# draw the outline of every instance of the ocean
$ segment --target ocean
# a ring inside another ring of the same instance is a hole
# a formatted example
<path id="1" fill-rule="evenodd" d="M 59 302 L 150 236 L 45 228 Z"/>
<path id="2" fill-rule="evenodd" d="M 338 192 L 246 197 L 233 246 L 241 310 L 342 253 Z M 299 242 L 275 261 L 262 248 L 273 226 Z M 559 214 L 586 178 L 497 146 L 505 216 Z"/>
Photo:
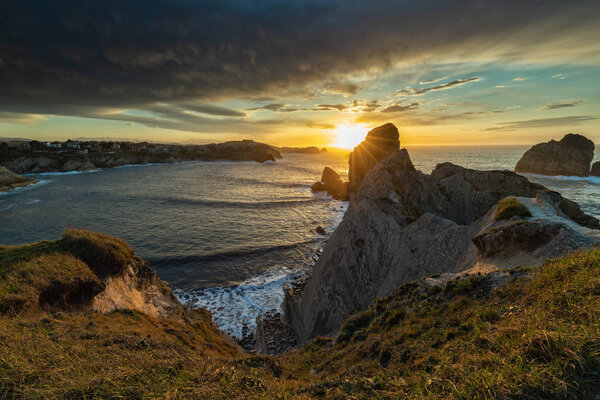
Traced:
<path id="1" fill-rule="evenodd" d="M 150 262 L 160 277 L 168 282 L 182 301 L 209 309 L 218 325 L 229 334 L 240 338 L 244 325 L 251 329 L 258 315 L 278 309 L 283 299 L 283 286 L 292 279 L 309 272 L 328 236 L 342 219 L 348 203 L 336 201 L 321 193 L 312 193 L 309 186 L 319 179 L 324 166 L 330 166 L 347 178 L 347 152 L 332 152 L 315 155 L 285 154 L 283 159 L 262 164 L 251 162 L 194 162 L 124 167 L 78 173 L 52 173 L 27 175 L 41 181 L 35 185 L 0 194 L 0 243 L 9 245 L 59 238 L 66 227 L 75 227 L 96 230 L 123 238 L 132 246 L 138 255 Z M 528 146 L 463 147 L 413 147 L 408 149 L 416 168 L 429 174 L 437 163 L 448 161 L 466 167 L 485 170 L 513 168 Z M 600 178 L 528 176 L 531 180 L 542 184 L 579 203 L 585 212 L 600 218 Z M 321 225 L 328 234 L 319 236 L 314 229 Z"/>

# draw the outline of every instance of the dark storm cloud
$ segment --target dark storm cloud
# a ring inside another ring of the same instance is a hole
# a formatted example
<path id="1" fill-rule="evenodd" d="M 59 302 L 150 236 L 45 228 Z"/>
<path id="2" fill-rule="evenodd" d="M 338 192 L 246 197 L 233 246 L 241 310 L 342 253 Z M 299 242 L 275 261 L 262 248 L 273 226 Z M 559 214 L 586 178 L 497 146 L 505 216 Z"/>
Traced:
<path id="1" fill-rule="evenodd" d="M 589 0 L 562 1 L 530 0 L 458 0 L 404 1 L 382 0 L 375 3 L 355 0 L 314 0 L 302 1 L 258 0 L 89 0 L 3 0 L 0 4 L 0 111 L 21 113 L 51 113 L 59 108 L 61 115 L 77 115 L 84 106 L 96 108 L 92 115 L 108 108 L 145 109 L 150 104 L 199 100 L 205 104 L 216 99 L 259 97 L 272 94 L 301 93 L 307 86 L 321 83 L 324 90 L 352 95 L 360 88 L 347 77 L 366 71 L 383 71 L 398 62 L 418 62 L 424 59 L 455 57 L 465 60 L 482 57 L 535 60 L 539 57 L 596 57 L 598 50 L 594 27 L 600 6 L 600 2 Z M 185 110 L 236 119 L 244 113 L 203 105 L 180 105 L 169 113 L 188 120 Z M 441 90 L 477 80 L 470 78 L 428 88 L 406 90 L 413 94 L 421 90 Z M 585 48 L 559 47 L 566 37 L 580 42 Z"/>
<path id="2" fill-rule="evenodd" d="M 450 82 L 434 86 L 433 87 L 419 88 L 418 89 L 412 88 L 403 89 L 396 91 L 395 95 L 408 96 L 418 96 L 426 93 L 432 91 L 436 91 L 445 90 L 464 85 L 471 82 L 475 82 L 481 80 L 478 76 L 465 79 L 457 79 Z"/>

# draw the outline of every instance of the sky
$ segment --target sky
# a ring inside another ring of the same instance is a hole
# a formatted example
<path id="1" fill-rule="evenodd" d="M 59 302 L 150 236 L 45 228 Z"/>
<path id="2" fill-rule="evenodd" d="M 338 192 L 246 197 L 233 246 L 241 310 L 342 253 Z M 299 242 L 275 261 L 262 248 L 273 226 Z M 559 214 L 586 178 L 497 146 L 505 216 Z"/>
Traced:
<path id="1" fill-rule="evenodd" d="M 594 0 L 376 0 L 371 2 L 352 0 L 63 0 L 59 1 L 3 0 L 0 4 L 0 137 L 17 137 L 44 140 L 88 137 L 196 143 L 251 139 L 276 145 L 353 147 L 373 127 L 392 121 L 398 128 L 402 145 L 531 144 L 576 131 L 600 144 L 600 1 Z"/>

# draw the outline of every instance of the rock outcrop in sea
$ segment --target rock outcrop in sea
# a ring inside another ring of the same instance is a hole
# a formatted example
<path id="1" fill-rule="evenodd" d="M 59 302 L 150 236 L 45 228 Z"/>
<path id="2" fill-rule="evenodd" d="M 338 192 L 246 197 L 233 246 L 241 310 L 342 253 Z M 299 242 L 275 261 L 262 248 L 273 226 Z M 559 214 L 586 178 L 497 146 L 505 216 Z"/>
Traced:
<path id="1" fill-rule="evenodd" d="M 594 143 L 582 135 L 570 133 L 566 135 L 559 141 L 553 140 L 535 145 L 526 152 L 518 162 L 515 167 L 515 172 L 531 173 L 547 175 L 586 176 L 590 175 L 590 164 L 594 156 Z"/>
<path id="2" fill-rule="evenodd" d="M 5 191 L 13 189 L 17 187 L 27 186 L 28 185 L 36 182 L 35 180 L 28 178 L 22 176 L 15 173 L 4 167 L 0 166 L 0 191 Z"/>
<path id="3" fill-rule="evenodd" d="M 315 183 L 311 187 L 312 191 L 316 192 L 321 191 L 325 191 L 329 194 L 335 199 L 345 201 L 347 200 L 347 188 L 348 184 L 347 182 L 343 182 L 339 174 L 329 167 L 325 167 L 322 174 L 320 181 Z"/>
<path id="4" fill-rule="evenodd" d="M 590 175 L 595 176 L 600 176 L 600 161 L 593 163 L 591 168 Z"/>
<path id="5" fill-rule="evenodd" d="M 398 129 L 391 123 L 386 124 L 369 131 L 364 141 L 360 145 L 356 146 L 350 155 L 348 176 L 349 178 L 348 191 L 352 192 L 356 190 L 369 170 L 385 157 L 389 154 L 399 149 L 400 145 Z"/>
<path id="6" fill-rule="evenodd" d="M 388 294 L 404 283 L 434 274 L 489 271 L 526 265 L 537 265 L 547 258 L 561 255 L 572 250 L 591 247 L 600 236 L 598 220 L 583 213 L 577 204 L 511 171 L 476 171 L 448 163 L 439 164 L 429 176 L 415 169 L 406 150 L 402 149 L 391 153 L 368 171 L 350 198 L 349 208 L 343 220 L 327 242 L 310 278 L 301 292 L 288 290 L 284 304 L 286 318 L 301 344 L 317 336 L 334 334 L 348 315 L 365 309 L 377 298 Z M 355 186 L 368 161 L 352 174 Z M 354 155 L 354 160 L 364 155 L 364 149 Z M 385 124 L 387 133 L 395 130 Z"/>

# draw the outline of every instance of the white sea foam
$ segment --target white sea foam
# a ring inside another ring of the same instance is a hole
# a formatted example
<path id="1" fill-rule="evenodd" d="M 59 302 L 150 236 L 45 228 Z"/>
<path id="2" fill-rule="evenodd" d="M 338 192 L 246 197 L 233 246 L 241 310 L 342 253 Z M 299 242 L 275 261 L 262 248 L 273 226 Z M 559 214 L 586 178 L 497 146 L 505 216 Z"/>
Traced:
<path id="1" fill-rule="evenodd" d="M 9 191 L 4 192 L 0 192 L 0 196 L 13 194 L 18 193 L 25 191 L 30 190 L 36 187 L 50 183 L 53 180 L 41 180 L 37 182 L 26 186 L 20 187 L 15 188 Z"/>
<path id="2" fill-rule="evenodd" d="M 99 172 L 103 170 L 101 169 L 92 169 L 94 170 L 78 171 L 57 172 L 46 172 L 35 174 L 24 174 L 25 176 L 30 175 L 51 176 L 71 175 L 89 173 Z"/>
<path id="3" fill-rule="evenodd" d="M 521 174 L 528 177 L 533 178 L 548 180 L 567 181 L 576 181 L 590 183 L 597 185 L 600 185 L 600 177 L 594 176 L 587 176 L 583 177 L 577 176 L 562 176 L 564 175 L 553 176 L 537 174 L 532 174 L 526 173 L 528 174 Z"/>
<path id="4" fill-rule="evenodd" d="M 176 289 L 175 293 L 182 303 L 195 307 L 203 307 L 213 312 L 213 318 L 218 326 L 229 335 L 241 339 L 244 324 L 251 330 L 255 329 L 256 317 L 270 311 L 281 311 L 281 305 L 284 298 L 283 286 L 303 272 L 280 266 L 272 268 L 260 275 L 248 279 L 237 286 L 208 288 L 199 290 L 187 291 Z"/>

